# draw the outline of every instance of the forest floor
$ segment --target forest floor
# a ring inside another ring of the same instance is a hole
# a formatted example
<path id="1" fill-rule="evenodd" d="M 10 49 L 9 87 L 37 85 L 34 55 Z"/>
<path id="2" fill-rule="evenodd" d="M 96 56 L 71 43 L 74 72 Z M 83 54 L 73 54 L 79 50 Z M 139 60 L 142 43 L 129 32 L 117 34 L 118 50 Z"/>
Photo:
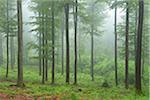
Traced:
<path id="1" fill-rule="evenodd" d="M 65 75 L 62 75 L 57 73 L 55 77 L 56 77 L 55 81 L 56 80 L 54 85 L 50 84 L 50 79 L 44 84 L 45 85 L 41 84 L 41 78 L 38 74 L 38 71 L 33 68 L 25 68 L 24 74 L 25 86 L 24 88 L 20 88 L 15 86 L 16 84 L 16 79 L 17 73 L 16 68 L 14 71 L 10 71 L 7 80 L 5 77 L 5 70 L 4 68 L 0 68 L 0 100 L 47 100 L 149 100 L 149 95 L 148 86 L 144 86 L 143 88 L 143 92 L 141 95 L 137 95 L 133 86 L 130 86 L 129 89 L 125 89 L 124 86 L 119 85 L 118 87 L 111 85 L 108 87 L 103 87 L 102 84 L 101 77 L 95 77 L 95 81 L 93 83 L 90 79 L 89 75 L 83 74 L 79 74 L 78 77 L 78 84 L 76 85 L 73 84 L 73 76 L 71 73 L 71 80 L 70 84 L 65 84 Z M 49 78 L 51 77 L 50 75 Z"/>

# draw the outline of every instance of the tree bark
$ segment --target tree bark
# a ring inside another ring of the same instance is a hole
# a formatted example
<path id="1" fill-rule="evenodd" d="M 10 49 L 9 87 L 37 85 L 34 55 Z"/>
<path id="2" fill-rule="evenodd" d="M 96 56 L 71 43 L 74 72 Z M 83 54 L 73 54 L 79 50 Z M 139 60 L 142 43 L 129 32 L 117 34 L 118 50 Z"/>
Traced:
<path id="1" fill-rule="evenodd" d="M 22 0 L 17 0 L 17 9 L 18 23 L 18 75 L 17 84 L 19 87 L 23 87 L 24 86 L 23 79 L 23 28 L 22 13 Z"/>
<path id="2" fill-rule="evenodd" d="M 61 49 L 62 53 L 61 59 L 62 65 L 62 69 L 61 73 L 63 76 L 64 72 L 64 15 L 63 13 L 62 24 L 62 31 L 61 29 L 62 33 L 61 31 L 62 34 L 61 39 L 62 43 L 61 41 L 62 45 L 62 51 Z"/>
<path id="3" fill-rule="evenodd" d="M 46 11 L 45 25 L 46 29 L 45 30 L 46 35 L 45 33 L 46 36 L 45 39 L 46 50 L 45 48 L 45 58 L 46 56 L 45 61 L 45 65 L 46 69 L 44 70 L 46 70 L 45 75 L 45 80 L 48 81 L 48 47 L 47 49 L 48 43 L 48 37 L 47 39 L 48 35 L 48 32 L 47 25 L 48 27 L 47 20 L 48 22 L 47 18 L 48 20 L 47 13 Z"/>
<path id="4" fill-rule="evenodd" d="M 129 38 L 128 40 L 129 36 L 129 10 L 128 3 L 125 5 L 127 5 L 126 14 L 126 33 L 125 37 L 126 35 L 125 44 L 125 87 L 128 88 L 128 64 L 129 52 L 128 48 L 129 42 Z"/>
<path id="5" fill-rule="evenodd" d="M 39 74 L 41 77 L 42 71 L 41 73 L 42 67 L 42 56 L 41 58 L 42 52 L 41 53 L 42 49 L 41 51 L 42 43 L 42 34 L 40 29 L 39 34 Z M 39 11 L 39 22 L 41 23 L 41 15 Z M 41 28 L 41 24 L 40 25 Z"/>
<path id="6" fill-rule="evenodd" d="M 43 67 L 42 72 L 42 84 L 46 83 L 45 82 L 45 48 L 44 50 L 45 44 L 45 38 L 44 25 L 44 11 L 42 9 L 42 48 L 43 46 L 42 55 L 42 69 Z"/>
<path id="7" fill-rule="evenodd" d="M 116 87 L 118 84 L 118 74 L 117 70 L 118 72 L 117 67 L 118 69 L 117 64 L 117 7 L 115 7 L 115 19 L 114 23 L 115 27 L 114 25 L 115 38 L 115 79 Z"/>
<path id="8" fill-rule="evenodd" d="M 93 82 L 94 80 L 94 67 L 93 69 L 94 65 L 94 61 L 93 63 L 94 56 L 94 52 L 93 54 L 94 48 L 94 40 L 93 33 L 94 35 L 93 30 L 93 24 L 91 27 L 92 31 L 91 29 L 91 77 Z"/>
<path id="9" fill-rule="evenodd" d="M 69 5 L 68 2 L 65 6 L 65 10 L 66 22 L 66 83 L 68 83 L 69 85 L 70 71 L 70 57 L 69 44 Z"/>
<path id="10" fill-rule="evenodd" d="M 74 48 L 74 54 L 75 52 L 74 57 L 74 84 L 77 84 L 77 18 L 78 6 L 78 2 L 79 1 L 75 0 L 75 5 L 76 3 L 75 7 L 74 18 L 74 31 L 75 31 L 74 35 L 75 33 L 74 42 L 75 46 L 74 44 L 75 47 Z"/>
<path id="11" fill-rule="evenodd" d="M 91 37 L 91 67 L 90 72 L 91 70 L 91 76 L 93 82 L 94 80 L 94 60 L 93 62 L 94 58 L 94 52 L 93 54 L 94 50 L 94 23 L 92 21 L 91 30 L 91 35 L 90 33 Z M 94 8 L 94 3 L 92 6 L 92 12 L 91 12 L 93 16 Z"/>
<path id="12" fill-rule="evenodd" d="M 135 75 L 136 73 L 135 78 L 135 83 L 136 91 L 139 93 L 141 93 L 142 90 L 141 85 L 141 60 L 142 46 L 142 35 L 143 23 L 144 9 L 144 0 L 139 0 L 139 14 L 138 23 L 137 38 L 137 44 L 136 48 L 137 46 L 136 51 L 136 69 L 135 67 L 136 70 Z"/>
<path id="13" fill-rule="evenodd" d="M 136 46 L 137 34 L 137 23 L 138 15 L 137 8 L 138 8 L 136 3 L 135 14 L 135 32 L 134 36 L 135 34 L 134 39 L 134 48 L 135 54 L 134 52 L 135 56 L 135 67 L 136 65 Z"/>
<path id="14" fill-rule="evenodd" d="M 55 25 L 54 19 L 55 21 L 54 16 L 54 2 L 52 0 L 52 84 L 54 84 L 55 74 L 55 28 L 54 30 L 55 26 L 54 23 Z"/>
<path id="15" fill-rule="evenodd" d="M 8 77 L 9 69 L 9 1 L 7 0 L 7 38 L 6 43 L 7 51 L 6 49 L 7 55 L 7 59 L 6 72 L 6 79 Z"/>

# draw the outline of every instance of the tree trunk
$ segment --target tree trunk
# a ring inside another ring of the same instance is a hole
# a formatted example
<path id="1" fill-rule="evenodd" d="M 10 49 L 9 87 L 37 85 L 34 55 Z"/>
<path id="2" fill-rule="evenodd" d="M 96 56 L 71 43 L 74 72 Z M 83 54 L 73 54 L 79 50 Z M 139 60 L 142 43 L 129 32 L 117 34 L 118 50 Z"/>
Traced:
<path id="1" fill-rule="evenodd" d="M 65 6 L 65 14 L 66 18 L 65 16 L 66 20 L 66 83 L 70 84 L 69 83 L 70 73 L 70 57 L 69 44 L 69 5 L 68 2 Z"/>
<path id="2" fill-rule="evenodd" d="M 125 37 L 126 35 L 125 44 L 125 87 L 128 88 L 128 64 L 129 52 L 128 48 L 129 40 L 128 41 L 129 35 L 129 9 L 128 4 L 127 2 L 126 16 L 126 33 Z"/>
<path id="3" fill-rule="evenodd" d="M 23 28 L 22 13 L 22 0 L 17 0 L 17 9 L 18 23 L 18 75 L 17 84 L 19 87 L 23 87 L 24 86 L 23 79 Z"/>
<path id="4" fill-rule="evenodd" d="M 45 48 L 44 50 L 45 44 L 45 37 L 44 33 L 45 35 L 44 28 L 44 11 L 42 9 L 42 48 L 43 46 L 42 55 L 42 68 L 43 66 L 42 73 L 42 84 L 46 83 L 45 82 Z"/>
<path id="5" fill-rule="evenodd" d="M 54 23 L 55 25 L 54 19 L 55 21 L 54 16 L 54 2 L 52 0 L 52 84 L 54 84 L 55 74 L 55 26 Z"/>
<path id="6" fill-rule="evenodd" d="M 42 52 L 41 53 L 42 49 L 41 51 L 42 41 L 42 34 L 40 29 L 39 34 L 39 75 L 41 76 L 42 71 L 41 73 L 42 67 L 42 58 L 41 60 L 42 56 L 41 58 Z M 39 21 L 41 24 L 41 19 L 40 21 L 41 17 L 40 19 L 41 15 L 39 12 Z M 40 26 L 41 28 L 41 25 Z"/>
<path id="7" fill-rule="evenodd" d="M 75 54 L 74 55 L 75 59 L 74 57 L 74 84 L 78 83 L 77 82 L 77 16 L 78 6 L 78 2 L 79 1 L 75 0 L 76 5 L 75 6 L 74 19 L 74 32 L 75 30 L 74 44 L 75 44 L 74 51 Z"/>
<path id="8" fill-rule="evenodd" d="M 117 64 L 117 7 L 115 7 L 115 19 L 114 23 L 115 27 L 114 25 L 115 38 L 115 79 L 116 87 L 118 84 L 118 74 L 117 70 L 118 72 L 117 67 L 118 69 Z"/>
<path id="9" fill-rule="evenodd" d="M 93 69 L 94 65 L 93 60 L 94 58 L 94 54 L 93 56 L 94 52 L 93 54 L 94 48 L 94 40 L 93 33 L 94 35 L 93 30 L 93 24 L 91 27 L 92 31 L 91 29 L 91 77 L 93 82 L 94 80 L 94 67 Z"/>
<path id="10" fill-rule="evenodd" d="M 141 59 L 142 45 L 142 35 L 143 23 L 144 9 L 144 0 L 139 0 L 139 13 L 138 24 L 137 39 L 137 44 L 136 48 L 137 46 L 136 51 L 136 69 L 135 67 L 136 71 L 135 74 L 136 72 L 135 79 L 136 79 L 135 82 L 135 86 L 138 93 L 141 93 L 142 89 L 141 88 Z"/>
<path id="11" fill-rule="evenodd" d="M 47 39 L 48 35 L 48 32 L 47 25 L 48 27 L 47 22 L 48 21 L 47 18 L 48 20 L 47 13 L 46 11 L 46 16 L 45 21 L 46 23 L 45 28 L 46 26 L 45 33 L 46 31 L 45 43 L 46 47 L 45 52 L 45 58 L 46 56 L 45 61 L 45 65 L 46 69 L 44 70 L 46 70 L 45 75 L 45 80 L 48 81 L 48 47 L 47 49 L 48 43 L 48 37 Z"/>
<path id="12" fill-rule="evenodd" d="M 61 73 L 63 76 L 64 72 L 64 15 L 63 13 L 62 24 L 62 31 L 61 29 L 62 33 L 61 39 L 62 43 L 61 41 L 62 45 L 62 51 L 61 49 L 62 53 L 61 59 L 62 65 L 62 69 Z"/>
<path id="13" fill-rule="evenodd" d="M 137 14 L 138 16 L 137 12 L 138 14 L 137 9 L 138 8 L 136 3 L 135 14 L 135 32 L 134 36 L 135 34 L 134 39 L 134 48 L 135 54 L 134 52 L 135 56 L 135 67 L 136 65 L 136 46 L 137 34 L 137 21 L 138 17 Z"/>
<path id="14" fill-rule="evenodd" d="M 9 65 L 9 8 L 8 4 L 9 6 L 9 1 L 7 0 L 7 38 L 6 42 L 7 50 L 6 49 L 7 53 L 7 59 L 6 72 L 6 79 L 8 77 Z"/>
<path id="15" fill-rule="evenodd" d="M 94 50 L 94 23 L 92 21 L 91 28 L 91 70 L 90 68 L 91 74 L 90 72 L 91 76 L 93 82 L 94 80 L 94 60 L 93 62 L 94 58 L 94 52 L 93 54 Z M 94 8 L 94 4 L 92 4 L 92 11 L 91 9 L 92 13 L 91 11 L 93 18 L 94 16 L 93 17 Z"/>

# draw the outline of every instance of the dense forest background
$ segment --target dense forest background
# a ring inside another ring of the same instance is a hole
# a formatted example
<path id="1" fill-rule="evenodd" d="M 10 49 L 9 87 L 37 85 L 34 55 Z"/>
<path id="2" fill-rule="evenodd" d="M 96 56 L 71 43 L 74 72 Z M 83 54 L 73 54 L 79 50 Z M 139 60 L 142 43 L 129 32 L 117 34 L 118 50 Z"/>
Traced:
<path id="1" fill-rule="evenodd" d="M 40 99 L 48 97 L 47 99 L 58 100 L 62 99 L 67 100 L 143 100 L 149 100 L 149 77 L 150 55 L 150 36 L 149 32 L 150 24 L 149 0 L 0 0 L 0 76 L 0 99 L 7 99 L 11 97 L 17 100 L 18 96 L 24 100 L 31 99 Z M 23 93 L 23 97 L 19 95 Z"/>

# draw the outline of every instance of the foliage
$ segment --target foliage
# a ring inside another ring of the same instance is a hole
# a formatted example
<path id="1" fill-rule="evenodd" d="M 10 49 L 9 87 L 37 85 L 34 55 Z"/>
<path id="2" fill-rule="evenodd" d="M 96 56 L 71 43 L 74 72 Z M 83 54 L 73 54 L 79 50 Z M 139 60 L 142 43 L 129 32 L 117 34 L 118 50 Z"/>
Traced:
<path id="1" fill-rule="evenodd" d="M 129 86 L 131 87 L 127 90 L 125 90 L 123 86 L 121 84 L 117 87 L 110 86 L 112 87 L 108 88 L 105 88 L 101 86 L 103 82 L 101 76 L 96 76 L 95 82 L 93 82 L 90 80 L 90 76 L 88 74 L 78 73 L 79 77 L 78 78 L 79 82 L 78 85 L 66 85 L 64 81 L 64 76 L 63 76 L 59 73 L 56 74 L 56 84 L 52 85 L 51 86 L 49 80 L 45 85 L 41 85 L 41 81 L 40 83 L 41 78 L 38 75 L 38 69 L 37 71 L 35 67 L 30 67 L 26 66 L 24 69 L 24 78 L 26 86 L 26 87 L 22 89 L 20 88 L 9 86 L 15 84 L 17 70 L 15 68 L 15 70 L 10 72 L 10 77 L 9 77 L 6 82 L 4 77 L 5 75 L 5 71 L 4 67 L 2 67 L 0 68 L 1 72 L 0 77 L 1 82 L 0 85 L 0 92 L 12 95 L 29 95 L 35 97 L 33 98 L 44 97 L 42 98 L 50 97 L 48 98 L 54 97 L 56 96 L 62 100 L 78 100 L 83 99 L 90 100 L 94 99 L 95 100 L 103 99 L 108 100 L 112 99 L 113 100 L 120 100 L 120 98 L 123 100 L 132 100 L 136 98 L 136 100 L 147 100 L 148 98 L 148 90 L 146 89 L 147 85 L 146 84 L 143 88 L 143 94 L 139 96 L 140 95 L 136 95 L 133 86 Z M 71 78 L 73 81 L 73 78 L 71 74 Z"/>

